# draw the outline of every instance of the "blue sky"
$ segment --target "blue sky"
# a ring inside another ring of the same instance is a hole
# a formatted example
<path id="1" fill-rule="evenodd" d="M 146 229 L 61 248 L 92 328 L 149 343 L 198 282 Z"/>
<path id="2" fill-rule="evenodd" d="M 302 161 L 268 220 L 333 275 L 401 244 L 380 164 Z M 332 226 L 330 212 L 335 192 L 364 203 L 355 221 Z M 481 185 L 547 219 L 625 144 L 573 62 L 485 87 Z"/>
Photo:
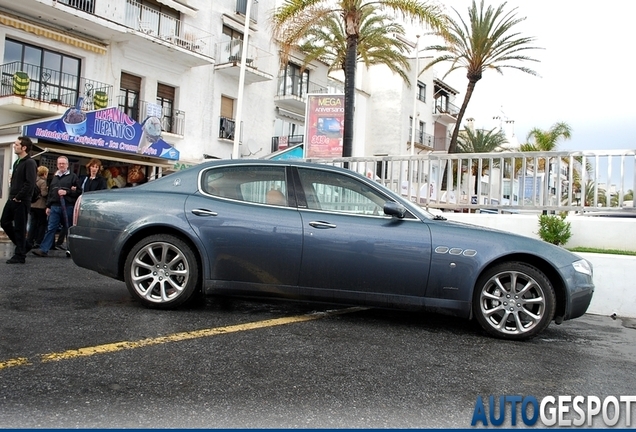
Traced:
<path id="1" fill-rule="evenodd" d="M 494 71 L 487 71 L 477 84 L 466 115 L 475 118 L 476 127 L 489 129 L 500 124 L 492 118 L 503 112 L 508 119 L 514 121 L 514 132 L 519 142 L 525 142 L 528 131 L 534 127 L 546 129 L 558 121 L 567 122 L 573 129 L 572 140 L 560 142 L 559 149 L 566 150 L 636 149 L 636 72 L 631 65 L 636 39 L 634 32 L 634 17 L 636 13 L 636 0 L 605 0 L 599 4 L 572 0 L 508 0 L 506 10 L 517 7 L 517 17 L 527 17 L 518 27 L 523 36 L 535 36 L 535 45 L 544 49 L 527 52 L 540 63 L 525 63 L 541 76 L 536 77 L 511 69 L 505 70 L 503 76 Z M 454 103 L 460 107 L 466 88 L 465 71 L 448 75 L 444 80 L 461 93 Z M 454 18 L 452 7 L 466 17 L 470 0 L 451 0 L 442 2 Z M 436 70 L 440 79 L 447 72 L 447 65 L 437 64 Z M 486 4 L 500 5 L 500 2 L 486 0 Z"/>

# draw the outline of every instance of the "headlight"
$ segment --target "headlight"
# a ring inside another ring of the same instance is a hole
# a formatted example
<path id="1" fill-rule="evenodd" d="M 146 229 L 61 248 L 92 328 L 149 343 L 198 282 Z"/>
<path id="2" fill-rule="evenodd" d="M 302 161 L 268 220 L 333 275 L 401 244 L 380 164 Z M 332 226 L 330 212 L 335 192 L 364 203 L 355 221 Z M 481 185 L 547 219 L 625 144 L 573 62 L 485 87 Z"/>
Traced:
<path id="1" fill-rule="evenodd" d="M 591 276 L 593 275 L 593 271 L 592 266 L 587 260 L 583 259 L 580 260 L 575 262 L 572 265 L 576 271 Z"/>

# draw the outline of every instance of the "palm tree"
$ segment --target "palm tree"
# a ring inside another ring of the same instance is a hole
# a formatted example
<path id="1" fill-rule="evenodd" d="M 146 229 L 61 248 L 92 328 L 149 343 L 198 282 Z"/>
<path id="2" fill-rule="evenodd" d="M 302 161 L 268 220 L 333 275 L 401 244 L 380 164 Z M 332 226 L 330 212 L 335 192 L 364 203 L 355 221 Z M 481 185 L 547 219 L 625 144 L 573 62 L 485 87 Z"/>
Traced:
<path id="1" fill-rule="evenodd" d="M 594 206 L 594 191 L 596 183 L 592 180 L 588 180 L 582 192 L 581 197 L 584 206 Z M 605 189 L 599 187 L 597 190 L 597 203 L 604 206 L 607 201 L 606 192 Z"/>
<path id="2" fill-rule="evenodd" d="M 557 150 L 559 140 L 564 139 L 570 139 L 572 134 L 572 129 L 566 122 L 557 122 L 547 130 L 543 130 L 538 128 L 533 128 L 528 134 L 526 139 L 527 143 L 521 144 L 520 149 L 523 152 L 537 152 L 544 151 L 544 152 Z M 539 162 L 538 170 L 543 171 L 545 170 L 545 160 L 541 159 Z"/>
<path id="3" fill-rule="evenodd" d="M 360 35 L 358 40 L 357 61 L 362 62 L 368 67 L 377 64 L 384 64 L 392 71 L 398 74 L 410 85 L 410 80 L 407 73 L 410 69 L 408 58 L 403 54 L 409 51 L 409 46 L 401 39 L 397 39 L 395 35 L 405 36 L 404 27 L 387 15 L 378 15 L 374 9 L 369 8 L 364 10 L 361 16 Z M 338 16 L 334 13 L 326 17 L 322 26 L 309 29 L 306 40 L 298 47 L 305 54 L 304 67 L 316 60 L 320 60 L 329 65 L 328 72 L 346 69 L 347 40 L 346 30 Z"/>
<path id="4" fill-rule="evenodd" d="M 482 0 L 478 9 L 474 0 L 468 10 L 468 22 L 464 21 L 459 13 L 453 8 L 458 17 L 458 21 L 449 18 L 449 28 L 448 33 L 436 32 L 445 39 L 445 45 L 434 45 L 426 48 L 443 53 L 426 66 L 425 70 L 441 62 L 450 61 L 451 67 L 444 77 L 454 71 L 460 69 L 466 69 L 468 83 L 463 102 L 459 111 L 449 147 L 448 152 L 455 153 L 461 123 L 477 82 L 482 79 L 483 73 L 488 69 L 492 69 L 503 75 L 504 68 L 516 69 L 532 75 L 537 75 L 535 71 L 514 63 L 526 61 L 539 62 L 537 60 L 522 54 L 525 50 L 540 49 L 531 45 L 536 38 L 530 37 L 521 37 L 513 28 L 526 18 L 516 18 L 516 7 L 509 12 L 504 12 L 505 2 L 496 9 L 490 6 L 484 9 L 484 1 Z"/>
<path id="5" fill-rule="evenodd" d="M 533 128 L 528 134 L 526 138 L 528 142 L 520 146 L 521 151 L 553 151 L 557 149 L 559 140 L 562 139 L 570 139 L 572 134 L 572 129 L 566 122 L 557 122 L 546 131 L 538 128 Z"/>
<path id="6" fill-rule="evenodd" d="M 404 17 L 420 21 L 443 33 L 445 26 L 445 17 L 437 5 L 424 3 L 419 0 L 285 0 L 283 5 L 275 10 L 273 17 L 273 36 L 281 44 L 282 50 L 281 60 L 285 64 L 290 50 L 300 45 L 305 39 L 311 29 L 325 27 L 329 19 L 334 15 L 340 20 L 345 31 L 346 40 L 345 75 L 345 98 L 343 152 L 343 157 L 351 156 L 353 143 L 353 126 L 355 91 L 356 64 L 358 60 L 358 48 L 362 19 L 367 14 L 366 10 L 388 10 L 399 13 Z"/>
<path id="7" fill-rule="evenodd" d="M 508 142 L 504 132 L 500 130 L 495 133 L 495 129 L 488 131 L 481 129 L 473 130 L 470 128 L 466 128 L 459 133 L 457 147 L 457 153 L 483 153 L 502 152 L 502 146 Z M 475 179 L 474 192 L 476 195 L 478 191 L 478 180 L 479 160 L 474 160 L 471 167 L 472 175 Z M 482 172 L 490 168 L 490 162 L 485 159 L 482 162 Z M 498 161 L 494 161 L 492 165 L 498 165 Z"/>

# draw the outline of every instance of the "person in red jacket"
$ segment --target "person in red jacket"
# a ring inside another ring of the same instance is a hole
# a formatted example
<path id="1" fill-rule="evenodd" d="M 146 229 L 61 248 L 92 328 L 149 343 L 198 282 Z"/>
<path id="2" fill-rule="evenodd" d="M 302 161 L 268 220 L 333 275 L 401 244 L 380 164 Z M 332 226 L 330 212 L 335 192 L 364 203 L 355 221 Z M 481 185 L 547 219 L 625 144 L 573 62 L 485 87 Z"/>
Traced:
<path id="1" fill-rule="evenodd" d="M 13 144 L 14 151 L 18 158 L 14 163 L 10 183 L 9 195 L 0 219 L 0 225 L 8 237 L 15 245 L 14 256 L 5 262 L 8 264 L 24 264 L 27 250 L 26 239 L 27 222 L 37 176 L 37 164 L 29 155 L 32 148 L 32 142 L 29 137 L 20 136 Z"/>

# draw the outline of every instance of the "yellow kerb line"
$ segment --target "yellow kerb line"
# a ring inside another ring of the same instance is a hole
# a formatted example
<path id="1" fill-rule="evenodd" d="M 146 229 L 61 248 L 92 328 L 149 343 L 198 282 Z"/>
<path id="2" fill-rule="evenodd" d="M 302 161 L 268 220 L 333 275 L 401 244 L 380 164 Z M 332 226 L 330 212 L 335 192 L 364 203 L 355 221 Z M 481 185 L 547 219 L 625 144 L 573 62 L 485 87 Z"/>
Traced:
<path id="1" fill-rule="evenodd" d="M 41 354 L 39 362 L 46 362 L 66 360 L 100 354 L 104 354 L 173 342 L 188 340 L 262 328 L 302 322 L 319 319 L 329 316 L 355 312 L 368 309 L 359 307 L 312 313 L 305 315 L 286 317 L 235 325 L 179 333 L 153 338 L 149 338 L 136 341 L 125 341 L 106 344 L 54 353 Z M 34 364 L 26 358 L 17 358 L 0 362 L 0 370 L 12 367 Z"/>

